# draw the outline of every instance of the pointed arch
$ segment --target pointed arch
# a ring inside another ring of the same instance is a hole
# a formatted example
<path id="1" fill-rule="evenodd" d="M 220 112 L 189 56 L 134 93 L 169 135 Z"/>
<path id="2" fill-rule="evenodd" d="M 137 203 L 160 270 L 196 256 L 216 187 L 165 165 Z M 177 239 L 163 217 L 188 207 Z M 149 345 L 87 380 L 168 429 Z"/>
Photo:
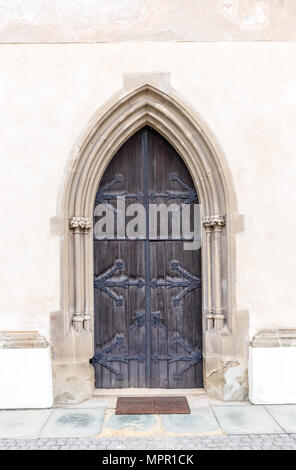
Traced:
<path id="1" fill-rule="evenodd" d="M 205 213 L 212 214 L 226 212 L 229 204 L 225 176 L 216 150 L 217 146 L 204 130 L 204 125 L 201 123 L 174 98 L 149 85 L 145 85 L 133 91 L 122 98 L 100 117 L 86 137 L 80 149 L 69 177 L 64 199 L 64 212 L 68 214 L 75 213 L 84 213 L 90 217 L 92 209 L 92 202 L 100 177 L 114 154 L 127 139 L 143 126 L 148 125 L 152 127 L 165 137 L 175 148 L 185 162 L 195 181 Z"/>

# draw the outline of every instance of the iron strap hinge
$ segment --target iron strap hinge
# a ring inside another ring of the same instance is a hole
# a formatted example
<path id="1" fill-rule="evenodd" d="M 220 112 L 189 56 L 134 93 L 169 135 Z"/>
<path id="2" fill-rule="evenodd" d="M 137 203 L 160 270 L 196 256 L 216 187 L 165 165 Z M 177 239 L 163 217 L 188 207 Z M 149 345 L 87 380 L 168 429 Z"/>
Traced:
<path id="1" fill-rule="evenodd" d="M 127 353 L 120 356 L 110 356 L 109 353 L 113 351 L 119 345 L 124 345 L 124 338 L 121 336 L 117 336 L 112 344 L 100 352 L 96 353 L 91 360 L 92 363 L 96 363 L 104 367 L 108 370 L 115 375 L 117 380 L 120 381 L 124 379 L 123 374 L 112 367 L 108 362 L 121 362 L 127 364 L 131 360 L 136 360 L 140 362 L 144 362 L 146 357 L 142 354 L 131 356 L 130 357 Z"/>
<path id="2" fill-rule="evenodd" d="M 179 344 L 188 354 L 169 354 L 166 356 L 161 356 L 155 353 L 152 357 L 152 361 L 156 363 L 164 360 L 170 363 L 181 361 L 188 361 L 188 364 L 184 365 L 179 371 L 174 373 L 173 376 L 175 381 L 181 380 L 183 374 L 189 369 L 196 364 L 202 361 L 202 355 L 199 350 L 193 351 L 179 336 L 175 336 L 174 339 L 175 344 Z"/>

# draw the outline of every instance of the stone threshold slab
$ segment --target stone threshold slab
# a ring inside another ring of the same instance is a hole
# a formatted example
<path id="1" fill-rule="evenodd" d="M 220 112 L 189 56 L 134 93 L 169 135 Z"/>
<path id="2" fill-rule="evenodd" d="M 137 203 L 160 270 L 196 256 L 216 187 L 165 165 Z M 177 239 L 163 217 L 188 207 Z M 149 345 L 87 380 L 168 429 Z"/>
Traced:
<path id="1" fill-rule="evenodd" d="M 109 396 L 113 396 L 117 397 L 124 396 L 133 396 L 137 397 L 150 396 L 185 396 L 202 395 L 206 395 L 205 389 L 202 388 L 198 389 L 172 389 L 134 388 L 125 388 L 121 389 L 95 389 L 92 397 Z"/>

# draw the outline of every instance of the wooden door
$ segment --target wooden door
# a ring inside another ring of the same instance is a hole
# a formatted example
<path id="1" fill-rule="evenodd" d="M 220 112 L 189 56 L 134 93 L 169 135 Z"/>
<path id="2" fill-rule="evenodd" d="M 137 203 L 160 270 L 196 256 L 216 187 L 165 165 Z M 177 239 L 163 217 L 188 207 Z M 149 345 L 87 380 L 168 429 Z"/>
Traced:
<path id="1" fill-rule="evenodd" d="M 174 220 L 178 220 L 182 203 L 191 207 L 198 203 L 194 185 L 188 170 L 174 148 L 161 136 L 149 127 L 145 127 L 132 136 L 118 151 L 108 166 L 100 183 L 96 197 L 94 217 L 94 244 L 95 354 L 92 362 L 95 369 L 95 383 L 97 388 L 149 387 L 154 388 L 194 388 L 203 386 L 202 371 L 201 262 L 201 249 L 185 250 L 181 233 L 174 232 Z M 138 218 L 139 238 L 131 238 L 125 230 L 134 217 L 133 213 L 125 218 L 124 231 L 119 222 L 124 212 L 133 202 L 144 207 L 144 219 Z M 163 232 L 158 229 L 152 230 L 152 204 L 175 205 L 168 217 L 168 230 Z M 114 230 L 107 231 L 104 240 L 97 238 L 96 226 L 103 219 L 97 205 L 107 205 L 109 217 L 113 220 Z M 118 195 L 126 207 L 118 204 Z"/>

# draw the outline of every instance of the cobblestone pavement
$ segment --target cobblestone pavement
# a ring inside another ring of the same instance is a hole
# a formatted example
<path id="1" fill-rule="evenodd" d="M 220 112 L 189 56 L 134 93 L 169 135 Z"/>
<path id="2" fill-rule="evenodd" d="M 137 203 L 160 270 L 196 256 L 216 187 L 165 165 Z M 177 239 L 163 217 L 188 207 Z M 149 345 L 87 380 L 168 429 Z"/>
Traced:
<path id="1" fill-rule="evenodd" d="M 278 450 L 296 450 L 296 434 L 285 434 L 268 435 L 264 434 L 256 435 L 234 435 L 218 437 L 184 437 L 160 439 L 145 438 L 107 439 L 75 438 L 59 439 L 53 438 L 47 439 L 43 438 L 35 439 L 0 439 L 0 450 L 102 450 L 178 450 Z"/>

